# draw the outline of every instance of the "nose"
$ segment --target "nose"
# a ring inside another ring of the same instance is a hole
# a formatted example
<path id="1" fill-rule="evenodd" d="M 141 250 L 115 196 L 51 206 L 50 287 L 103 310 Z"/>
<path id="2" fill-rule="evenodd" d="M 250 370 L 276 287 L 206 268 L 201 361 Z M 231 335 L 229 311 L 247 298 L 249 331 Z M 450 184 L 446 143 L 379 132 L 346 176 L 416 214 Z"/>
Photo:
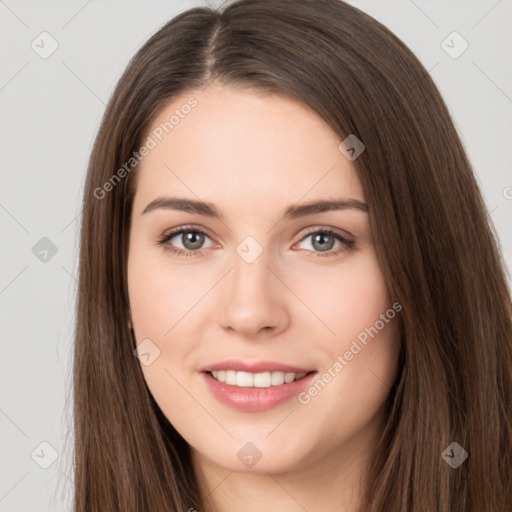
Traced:
<path id="1" fill-rule="evenodd" d="M 290 316 L 286 301 L 289 292 L 284 284 L 276 275 L 276 271 L 272 268 L 265 251 L 253 262 L 249 263 L 235 253 L 233 259 L 233 269 L 226 278 L 221 292 L 223 296 L 220 301 L 220 324 L 224 329 L 234 331 L 245 337 L 253 337 L 263 333 L 273 336 L 286 329 L 290 320 Z"/>

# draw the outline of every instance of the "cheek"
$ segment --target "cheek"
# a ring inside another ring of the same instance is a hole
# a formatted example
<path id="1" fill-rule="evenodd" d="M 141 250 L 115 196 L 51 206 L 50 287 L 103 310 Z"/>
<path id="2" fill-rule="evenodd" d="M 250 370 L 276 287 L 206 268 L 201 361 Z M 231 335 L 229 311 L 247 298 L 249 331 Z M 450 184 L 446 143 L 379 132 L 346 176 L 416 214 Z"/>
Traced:
<path id="1" fill-rule="evenodd" d="M 197 416 L 197 421 L 204 421 L 190 396 L 184 389 L 189 387 L 189 382 L 185 383 L 183 376 L 189 366 L 189 356 L 194 347 L 195 332 L 191 326 L 195 325 L 194 316 L 199 299 L 208 291 L 208 287 L 195 275 L 188 271 L 180 271 L 179 266 L 166 264 L 161 254 L 154 253 L 146 248 L 134 246 L 130 250 L 128 265 L 128 289 L 132 319 L 136 343 L 149 339 L 158 347 L 159 354 L 150 365 L 144 365 L 141 359 L 141 370 L 152 394 L 160 407 L 174 424 L 180 424 L 180 418 L 184 419 L 185 423 L 195 420 L 191 416 Z"/>
<path id="2" fill-rule="evenodd" d="M 393 305 L 383 276 L 373 251 L 368 251 L 339 266 L 323 276 L 319 275 L 314 278 L 308 276 L 301 279 L 302 284 L 300 292 L 304 300 L 308 304 L 319 320 L 316 324 L 320 340 L 325 340 L 325 347 L 327 351 L 332 351 L 332 347 L 342 348 L 347 341 L 352 339 L 365 329 L 370 327 Z"/>
<path id="3" fill-rule="evenodd" d="M 194 313 L 193 309 L 200 299 L 208 290 L 207 283 L 196 274 L 192 274 L 189 270 L 181 269 L 175 265 L 166 265 L 165 258 L 159 257 L 152 258 L 151 254 L 139 252 L 135 249 L 130 256 L 128 267 L 128 284 L 133 323 L 136 328 L 137 339 L 142 336 L 164 340 L 171 338 L 173 327 L 183 320 L 189 321 Z"/>
<path id="4" fill-rule="evenodd" d="M 316 347 L 322 356 L 322 371 L 317 376 L 326 383 L 325 390 L 321 382 L 317 385 L 319 398 L 314 400 L 319 408 L 338 403 L 340 411 L 350 407 L 354 415 L 361 414 L 360 421 L 364 420 L 379 407 L 387 394 L 396 374 L 398 362 L 399 344 L 399 305 L 393 303 L 376 257 L 373 253 L 369 252 L 353 260 L 350 265 L 342 266 L 326 280 L 317 281 L 317 287 L 313 289 L 304 287 L 305 301 L 318 312 L 319 321 L 311 325 L 315 332 Z M 317 396 L 317 391 L 312 389 L 312 395 Z M 323 371 L 328 373 L 323 379 Z"/>

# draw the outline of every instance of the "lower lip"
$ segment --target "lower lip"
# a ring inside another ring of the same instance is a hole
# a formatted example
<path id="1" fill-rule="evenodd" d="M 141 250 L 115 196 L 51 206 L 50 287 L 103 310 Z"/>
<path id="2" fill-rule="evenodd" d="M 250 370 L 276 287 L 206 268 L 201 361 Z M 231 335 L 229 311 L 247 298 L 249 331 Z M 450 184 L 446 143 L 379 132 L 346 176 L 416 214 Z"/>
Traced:
<path id="1" fill-rule="evenodd" d="M 267 388 L 241 387 L 235 386 L 220 382 L 212 377 L 209 373 L 201 372 L 206 384 L 213 395 L 222 403 L 240 411 L 249 412 L 260 412 L 265 411 L 282 403 L 299 394 L 304 388 L 308 386 L 316 372 L 312 372 L 301 379 L 300 380 L 278 386 L 272 386 Z"/>

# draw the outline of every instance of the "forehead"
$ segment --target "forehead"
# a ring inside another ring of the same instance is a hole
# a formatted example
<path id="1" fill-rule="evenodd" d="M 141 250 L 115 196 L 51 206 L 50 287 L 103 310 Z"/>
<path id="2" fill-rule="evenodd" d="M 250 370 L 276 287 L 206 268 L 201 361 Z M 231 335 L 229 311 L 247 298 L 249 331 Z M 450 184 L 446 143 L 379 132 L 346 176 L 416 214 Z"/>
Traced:
<path id="1" fill-rule="evenodd" d="M 185 92 L 168 103 L 150 124 L 145 136 L 151 138 L 153 148 L 141 159 L 133 213 L 142 211 L 147 203 L 159 195 L 182 195 L 222 203 L 230 203 L 235 208 L 261 208 L 263 200 L 267 208 L 283 203 L 297 202 L 303 199 L 351 197 L 364 200 L 364 194 L 353 165 L 338 150 L 341 139 L 318 115 L 298 102 L 281 95 L 264 95 L 258 92 L 215 86 L 201 91 L 193 90 Z"/>

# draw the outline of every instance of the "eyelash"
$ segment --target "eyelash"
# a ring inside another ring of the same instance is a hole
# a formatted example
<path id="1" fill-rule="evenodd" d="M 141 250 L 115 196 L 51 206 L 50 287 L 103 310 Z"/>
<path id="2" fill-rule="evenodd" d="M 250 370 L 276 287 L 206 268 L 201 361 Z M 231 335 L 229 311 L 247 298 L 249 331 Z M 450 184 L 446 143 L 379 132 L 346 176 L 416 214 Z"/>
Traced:
<path id="1" fill-rule="evenodd" d="M 164 246 L 165 250 L 169 251 L 174 254 L 180 257 L 189 257 L 200 256 L 204 252 L 200 249 L 196 250 L 184 250 L 176 248 L 169 244 L 168 242 L 177 235 L 187 232 L 199 233 L 208 236 L 206 232 L 193 226 L 183 226 L 161 236 L 157 241 L 158 244 Z M 325 228 L 313 228 L 304 235 L 299 242 L 303 241 L 310 236 L 318 233 L 330 235 L 342 243 L 342 246 L 335 250 L 331 250 L 323 252 L 318 251 L 314 251 L 316 256 L 321 257 L 333 257 L 338 255 L 353 248 L 354 244 L 354 241 L 348 240 L 336 232 L 329 228 Z"/>

